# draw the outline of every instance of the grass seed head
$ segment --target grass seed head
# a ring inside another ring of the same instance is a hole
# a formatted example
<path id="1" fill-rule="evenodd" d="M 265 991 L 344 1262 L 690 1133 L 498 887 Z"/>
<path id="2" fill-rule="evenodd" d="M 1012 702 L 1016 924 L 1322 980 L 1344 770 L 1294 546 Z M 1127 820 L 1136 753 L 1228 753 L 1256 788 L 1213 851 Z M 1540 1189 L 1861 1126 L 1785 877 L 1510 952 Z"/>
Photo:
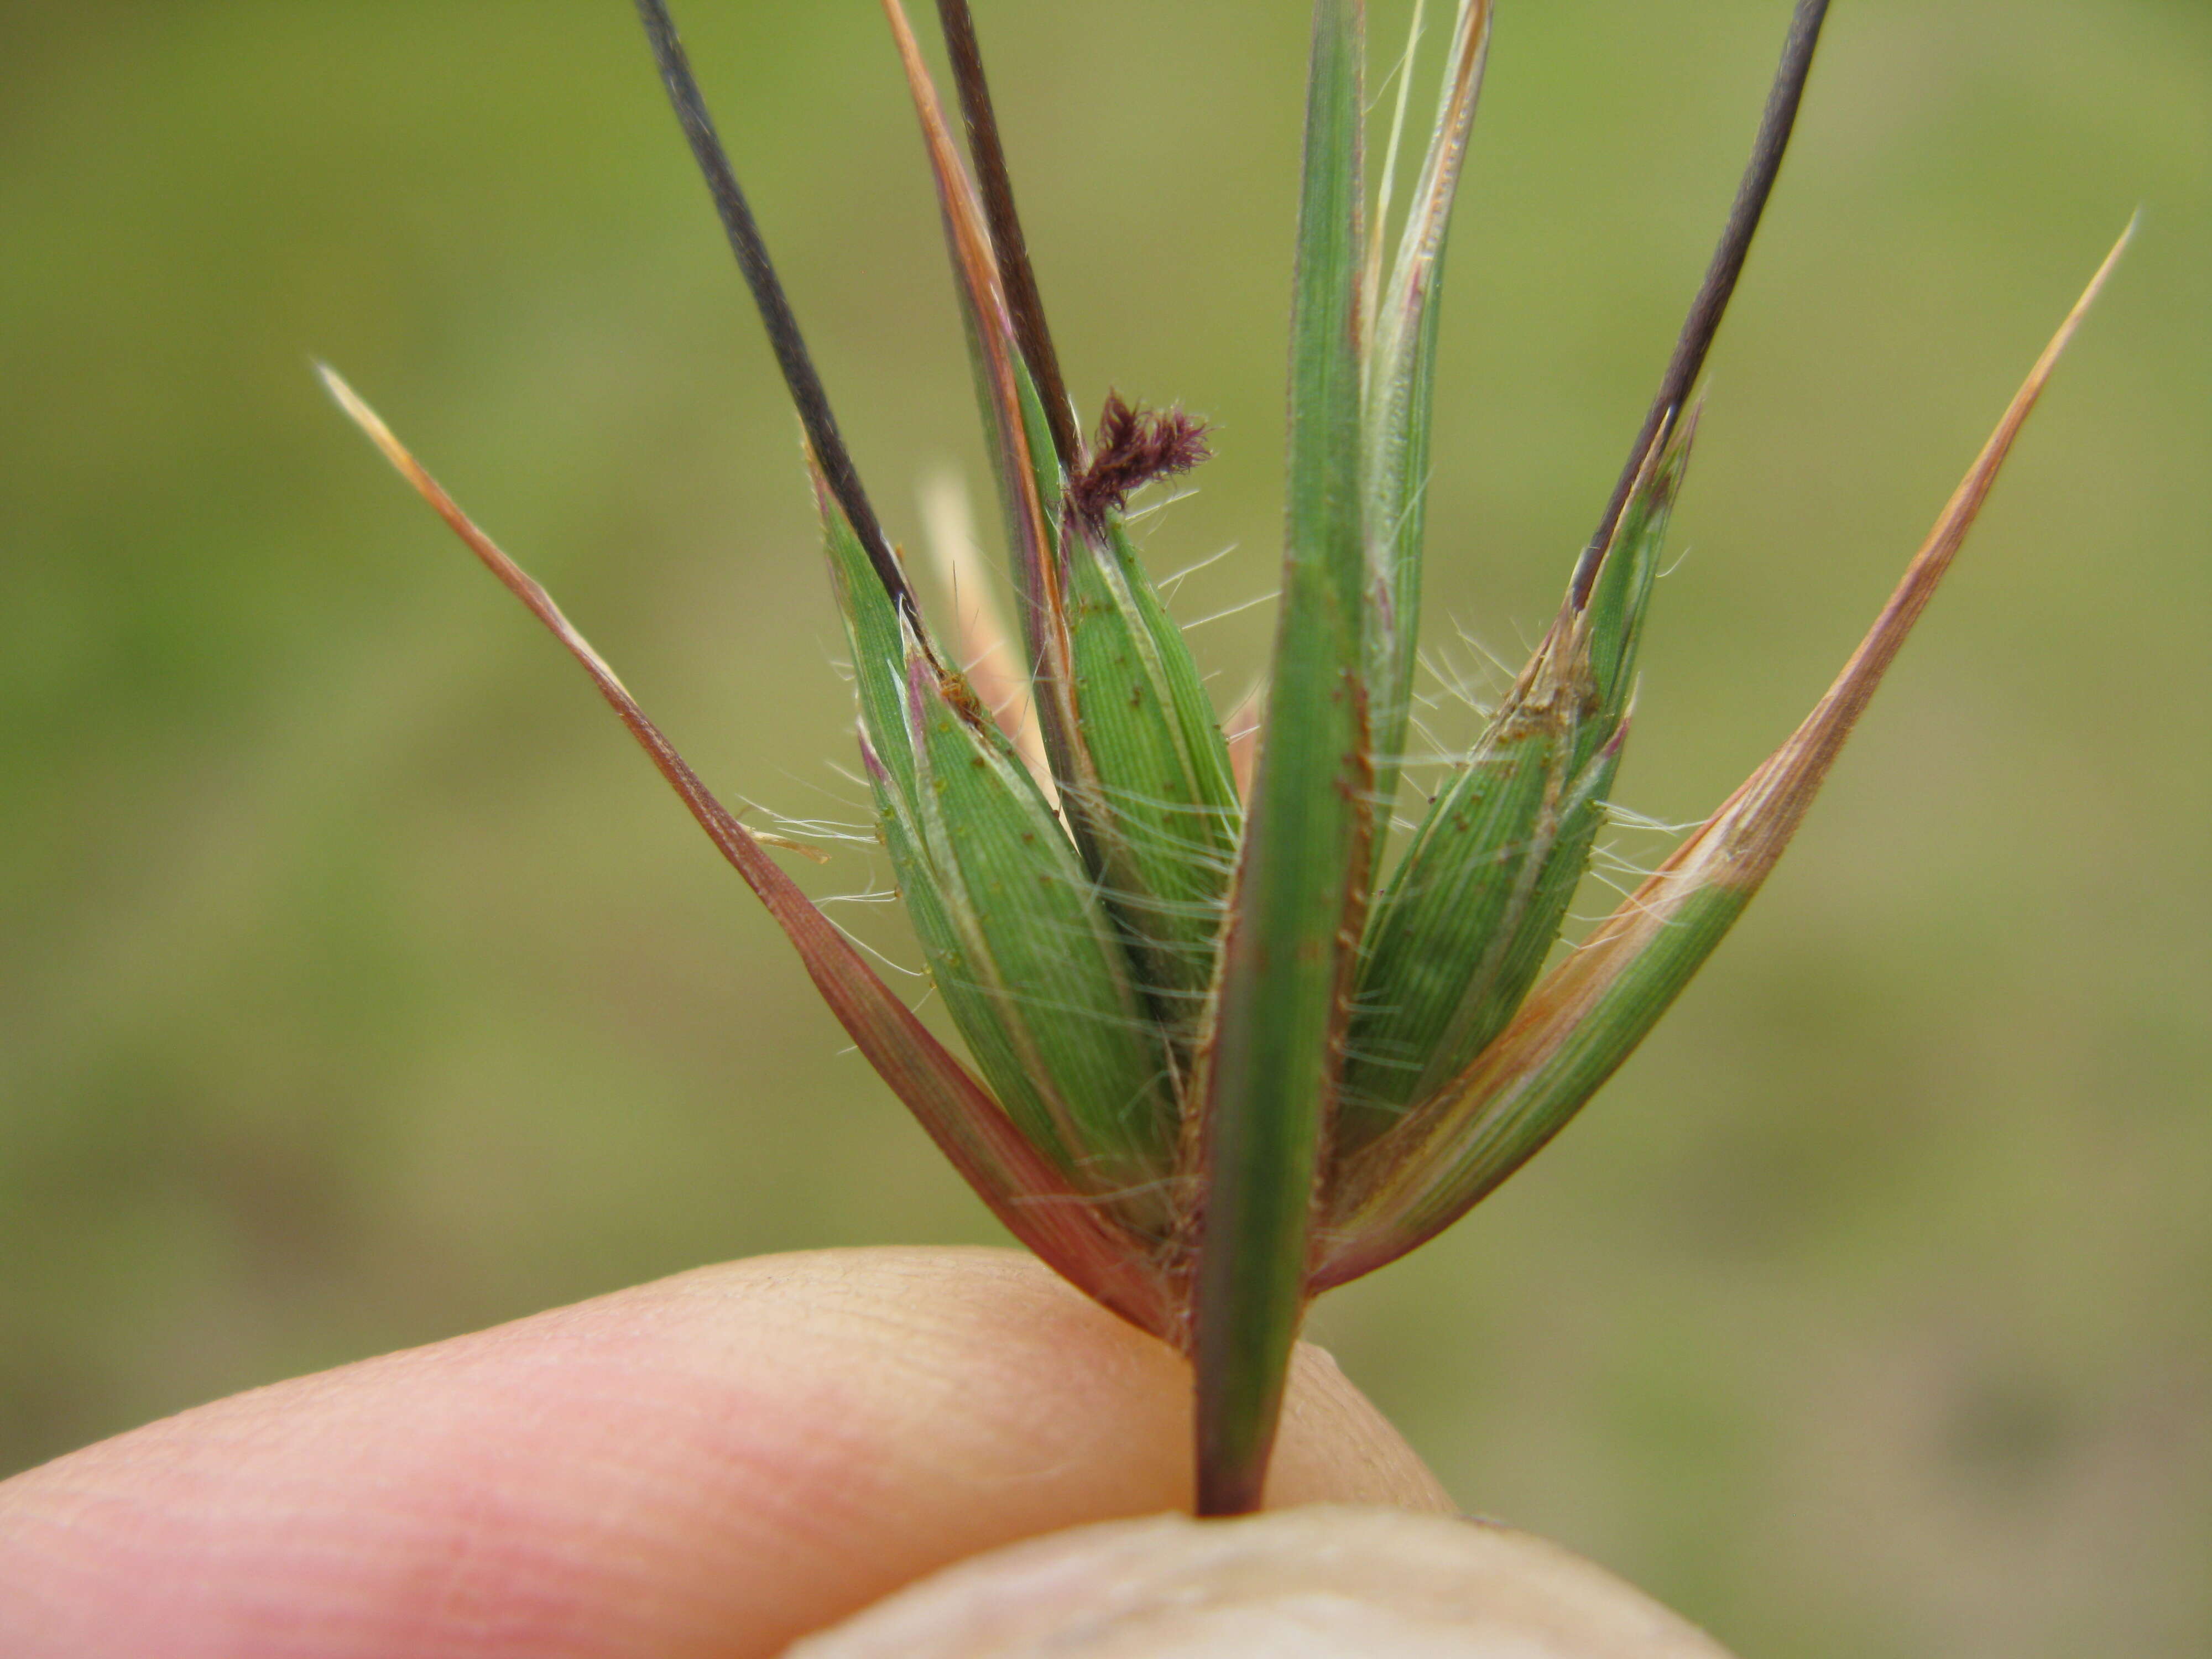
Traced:
<path id="1" fill-rule="evenodd" d="M 861 1051 L 1009 1230 L 1090 1295 L 1194 1359 L 1199 1507 L 1227 1514 L 1258 1503 L 1291 1343 L 1310 1297 L 1401 1256 L 1464 1213 L 1556 1133 L 1626 1058 L 1725 934 L 1785 848 L 1843 743 L 1947 568 L 2118 246 L 2050 344 L 1858 652 L 1800 730 L 1547 976 L 1540 976 L 1587 870 L 1629 730 L 1638 647 L 1696 427 L 1692 391 L 1779 169 L 1820 34 L 1825 0 L 1800 0 L 1735 206 L 1595 537 L 1576 557 L 1559 617 L 1391 864 L 1383 843 L 1412 704 L 1442 255 L 1490 40 L 1490 0 L 1460 0 L 1432 129 L 1393 259 L 1382 237 L 1404 93 L 1370 225 L 1362 8 L 1353 0 L 1316 0 L 1293 292 L 1289 478 L 1278 644 L 1267 694 L 1223 721 L 1124 522 L 1133 492 L 1207 458 L 1202 423 L 1108 396 L 1095 441 L 1082 445 L 1027 249 L 967 0 L 939 0 L 970 156 L 963 161 L 899 0 L 884 0 L 942 207 L 1004 518 L 1015 627 L 963 622 L 964 651 L 988 662 L 989 705 L 936 639 L 880 526 L 664 3 L 637 0 L 650 46 L 799 410 L 858 696 L 861 753 L 883 841 L 928 967 L 975 1069 L 944 1048 L 763 848 L 709 793 L 549 596 L 470 521 L 351 390 L 325 371 L 332 394 L 471 549 L 569 650 L 780 927 Z"/>

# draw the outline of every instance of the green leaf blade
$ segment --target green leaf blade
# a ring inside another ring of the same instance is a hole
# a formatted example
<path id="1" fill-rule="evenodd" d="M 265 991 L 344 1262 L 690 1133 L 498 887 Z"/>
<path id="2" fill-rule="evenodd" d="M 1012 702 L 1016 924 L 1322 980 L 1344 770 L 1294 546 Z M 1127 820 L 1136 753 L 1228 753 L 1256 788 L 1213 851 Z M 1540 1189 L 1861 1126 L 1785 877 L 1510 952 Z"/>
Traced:
<path id="1" fill-rule="evenodd" d="M 1293 302 L 1288 524 L 1273 695 L 1231 902 L 1204 1097 L 1205 1200 L 1194 1297 L 1199 1507 L 1202 1514 L 1240 1513 L 1258 1504 L 1291 1352 L 1303 1311 L 1315 1185 L 1333 1091 L 1372 836 L 1372 765 L 1363 667 L 1364 568 L 1358 465 L 1360 424 L 1361 8 L 1348 0 L 1317 0 Z"/>

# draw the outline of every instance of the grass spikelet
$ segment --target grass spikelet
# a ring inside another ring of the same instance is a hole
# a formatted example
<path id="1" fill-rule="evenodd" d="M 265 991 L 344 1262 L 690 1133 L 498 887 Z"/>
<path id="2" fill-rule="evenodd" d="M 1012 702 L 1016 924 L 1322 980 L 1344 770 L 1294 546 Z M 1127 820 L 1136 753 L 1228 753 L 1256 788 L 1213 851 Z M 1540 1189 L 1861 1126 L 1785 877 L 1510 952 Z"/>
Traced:
<path id="1" fill-rule="evenodd" d="M 325 370 L 332 395 L 482 561 L 567 647 L 775 921 L 855 1043 L 1004 1224 L 1073 1283 L 1192 1361 L 1197 1508 L 1235 1515 L 1261 1502 L 1291 1349 L 1310 1300 L 1431 1238 L 1522 1165 L 1619 1067 L 1731 927 L 1780 856 L 1874 690 L 1952 561 L 2054 364 L 2120 253 L 2116 246 L 2034 368 L 1860 648 L 1797 732 L 1539 982 L 1585 878 L 1617 878 L 1620 861 L 1596 853 L 1632 723 L 1639 648 L 1698 421 L 1698 377 L 1775 184 L 1815 56 L 1825 0 L 1799 0 L 1735 202 L 1621 473 L 1543 637 L 1445 775 L 1392 863 L 1387 837 L 1409 738 L 1437 751 L 1413 690 L 1444 249 L 1492 37 L 1492 0 L 1458 0 L 1430 133 L 1395 239 L 1387 233 L 1410 95 L 1401 78 L 1379 188 L 1366 179 L 1364 10 L 1357 0 L 1316 0 L 1291 302 L 1287 482 L 1273 659 L 1260 689 L 1222 718 L 1127 526 L 1134 494 L 1206 459 L 1204 422 L 1102 388 L 1103 416 L 1087 439 L 1051 337 L 967 0 L 938 0 L 968 148 L 964 157 L 899 0 L 881 0 L 944 221 L 1004 526 L 1011 623 L 1001 623 L 957 484 L 934 486 L 927 516 L 959 624 L 940 644 L 882 529 L 663 0 L 636 0 L 650 48 L 798 411 L 858 702 L 861 776 L 930 980 L 965 1043 L 975 1073 L 934 1038 L 770 855 L 817 850 L 744 825 L 718 803 L 546 593 L 476 528 L 342 380 Z"/>

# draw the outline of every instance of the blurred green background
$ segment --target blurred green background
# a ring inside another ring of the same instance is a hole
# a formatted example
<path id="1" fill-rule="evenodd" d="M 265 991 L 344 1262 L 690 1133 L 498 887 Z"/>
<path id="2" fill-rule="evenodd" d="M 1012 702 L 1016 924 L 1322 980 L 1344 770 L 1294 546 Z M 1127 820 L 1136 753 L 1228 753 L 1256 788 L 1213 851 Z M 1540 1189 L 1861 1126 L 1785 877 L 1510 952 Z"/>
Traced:
<path id="1" fill-rule="evenodd" d="M 338 364 L 586 628 L 714 783 L 799 817 L 864 817 L 793 423 L 643 52 L 619 2 L 37 3 L 0 9 L 0 1474 L 225 1391 L 470 1328 L 720 1257 L 799 1247 L 993 1237 L 991 1224 L 821 1012 L 779 939 L 560 653 L 436 526 L 320 396 L 310 356 Z M 1556 1536 L 1649 1587 L 1750 1656 L 2171 1655 L 2212 1649 L 2212 1155 L 2206 657 L 2212 424 L 2212 14 L 2197 0 L 1851 0 L 1838 7 L 1790 164 L 1711 367 L 1711 398 L 1654 625 L 1625 800 L 1664 819 L 1695 818 L 1786 733 L 1844 657 L 2079 285 L 2138 204 L 2142 236 L 2039 413 L 1965 557 L 1765 896 L 1674 1016 L 1558 1146 L 1442 1243 L 1322 1305 L 1315 1328 L 1473 1508 Z M 1784 21 L 1781 0 L 1504 4 L 1455 246 L 1433 501 L 1430 638 L 1462 665 L 1533 641 L 1611 481 L 1731 193 Z M 1179 595 L 1198 618 L 1273 585 L 1286 286 L 1306 12 L 1300 0 L 984 0 L 980 8 L 1042 277 L 1079 396 L 1182 399 L 1214 421 L 1219 457 L 1150 533 L 1159 570 L 1240 544 Z M 691 3 L 685 21 L 702 73 L 892 534 L 918 544 L 917 481 L 949 462 L 981 483 L 965 363 L 920 148 L 874 5 Z M 1230 694 L 1264 660 L 1264 607 L 1195 635 Z M 866 886 L 871 861 L 848 852 L 815 890 Z M 1403 6 L 1376 14 L 1386 63 Z"/>

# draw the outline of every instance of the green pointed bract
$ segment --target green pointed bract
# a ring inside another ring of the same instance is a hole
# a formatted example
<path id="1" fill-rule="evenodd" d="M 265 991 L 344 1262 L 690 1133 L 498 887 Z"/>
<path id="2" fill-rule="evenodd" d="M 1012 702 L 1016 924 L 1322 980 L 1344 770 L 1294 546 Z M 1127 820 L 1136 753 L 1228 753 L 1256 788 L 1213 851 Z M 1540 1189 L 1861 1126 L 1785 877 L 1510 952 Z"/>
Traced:
<path id="1" fill-rule="evenodd" d="M 1637 656 L 1674 501 L 1679 497 L 1696 437 L 1698 411 L 1693 408 L 1686 421 L 1668 420 L 1653 442 L 1600 568 L 1583 613 L 1591 689 L 1596 708 L 1587 747 L 1592 749 L 1613 741 L 1613 726 L 1623 719 L 1632 697 Z"/>
<path id="2" fill-rule="evenodd" d="M 1127 939 L 1155 1012 L 1170 1033 L 1180 1071 L 1212 978 L 1224 896 L 1243 814 L 1220 727 L 1182 633 L 1168 614 L 1116 512 L 1093 531 L 1059 507 L 1066 488 L 1051 447 L 1040 398 L 1025 368 L 1016 363 L 1029 461 L 1038 477 L 1041 497 L 1055 504 L 1051 526 L 1069 657 L 1073 735 L 1082 751 L 1055 780 L 1072 829 Z"/>
<path id="3" fill-rule="evenodd" d="M 1565 1125 L 1639 1044 L 1733 926 L 1783 854 L 1888 668 L 1944 578 L 2058 359 L 2128 242 L 2124 234 L 2035 364 L 1871 628 L 1820 702 L 1782 746 L 1558 968 L 1459 1075 L 1333 1171 L 1314 1289 L 1341 1284 L 1383 1266 L 1437 1234 L 1510 1176 Z M 1607 637 L 1619 642 L 1620 678 L 1626 679 L 1640 617 L 1625 609 Z M 1655 541 L 1659 513 L 1629 511 L 1615 551 L 1642 517 Z M 1656 500 L 1670 468 L 1647 465 L 1644 471 Z M 1602 571 L 1591 599 L 1594 612 L 1606 587 Z"/>
<path id="4" fill-rule="evenodd" d="M 1377 799 L 1386 807 L 1375 835 L 1372 856 L 1379 866 L 1389 803 L 1394 797 L 1407 737 L 1418 640 L 1431 420 L 1446 237 L 1486 58 L 1492 10 L 1490 0 L 1462 0 L 1455 25 L 1442 104 L 1389 278 L 1372 297 L 1361 449 L 1370 599 L 1366 621 L 1366 656 Z"/>
<path id="5" fill-rule="evenodd" d="M 857 538 L 817 475 L 817 489 L 833 587 L 843 620 L 861 717 L 863 759 L 877 811 L 878 831 L 929 973 L 977 1066 L 1004 1107 L 1036 1145 L 1056 1147 L 1055 1114 L 1037 1085 L 1000 1004 L 969 969 L 965 940 L 951 921 L 937 872 L 926 851 L 919 808 L 919 776 L 907 714 L 904 632 L 894 605 L 875 575 Z"/>
<path id="6" fill-rule="evenodd" d="M 1510 705 L 1424 819 L 1372 916 L 1350 1032 L 1334 1154 L 1341 1160 L 1389 1127 L 1409 1103 L 1434 1091 L 1447 1055 L 1471 1054 L 1479 1022 L 1493 1000 L 1558 832 L 1559 810 L 1570 775 L 1576 724 L 1555 680 Z"/>
<path id="7" fill-rule="evenodd" d="M 1212 974 L 1222 895 L 1235 845 L 1238 811 L 1224 744 L 1181 633 L 1170 622 L 1115 520 L 1095 534 L 1077 529 L 1063 509 L 1067 487 L 1033 374 L 1020 352 L 994 250 L 973 184 L 961 166 L 909 30 L 894 5 L 888 7 L 937 184 L 1008 542 L 1020 627 L 1048 764 L 1073 840 L 1120 929 L 1148 1011 L 1165 1032 L 1170 1060 L 1180 1076 Z"/>
<path id="8" fill-rule="evenodd" d="M 1392 1126 L 1410 1104 L 1434 1094 L 1506 1025 L 1540 972 L 1586 869 L 1618 768 L 1638 642 L 1673 502 L 1682 480 L 1694 428 L 1685 427 L 1679 442 L 1662 441 L 1648 461 L 1583 611 L 1565 609 L 1472 753 L 1434 800 L 1370 918 L 1347 1054 L 1343 1109 L 1333 1151 L 1341 1163 Z"/>
<path id="9" fill-rule="evenodd" d="M 1160 688 L 1180 762 L 1188 775 L 1184 795 L 1209 821 L 1202 839 L 1231 858 L 1242 836 L 1242 808 L 1221 722 L 1179 624 L 1174 620 L 1130 540 L 1121 515 L 1110 515 L 1106 525 L 1114 568 L 1120 573 L 1132 617 Z M 1216 889 L 1217 896 L 1227 883 L 1225 866 Z"/>
<path id="10" fill-rule="evenodd" d="M 875 575 L 861 545 L 809 455 L 809 460 L 834 595 L 846 631 L 849 664 L 860 706 L 863 732 L 878 763 L 886 769 L 902 802 L 910 807 L 915 787 L 911 749 L 906 739 L 903 686 L 904 631 L 895 605 Z"/>
<path id="11" fill-rule="evenodd" d="M 1167 1194 L 1158 1187 L 1170 1165 L 1178 1127 L 1159 1036 L 1141 1010 L 1121 945 L 1089 878 L 1020 761 L 957 680 L 946 681 L 918 647 L 907 656 L 908 718 L 915 763 L 918 839 L 960 949 L 939 981 L 976 992 L 991 1001 L 1045 1107 L 1043 1121 L 1026 1125 L 1085 1190 L 1119 1194 L 1164 1224 Z"/>
<path id="12" fill-rule="evenodd" d="M 1650 913 L 1638 921 L 1617 914 L 1609 926 L 1635 927 L 1634 942 L 1607 951 L 1586 946 L 1526 1005 L 1510 1028 L 1449 1089 L 1458 1111 L 1412 1115 L 1340 1170 L 1315 1289 L 1346 1282 L 1386 1264 L 1440 1231 L 1494 1189 L 1563 1127 L 1641 1042 L 1747 906 L 1754 889 L 1691 879 L 1659 892 L 1648 884 L 1632 902 Z"/>
<path id="13" fill-rule="evenodd" d="M 1091 763 L 1095 796 L 1062 792 L 1072 817 L 1081 817 L 1097 854 L 1103 892 L 1132 944 L 1163 1021 L 1185 1031 L 1197 1022 L 1212 977 L 1224 894 L 1233 860 L 1240 813 L 1219 730 L 1193 732 L 1178 718 L 1176 670 L 1196 680 L 1178 634 L 1165 641 L 1151 628 L 1138 585 L 1145 580 L 1124 540 L 1079 532 L 1069 538 L 1067 595 L 1078 720 Z"/>
<path id="14" fill-rule="evenodd" d="M 1364 591 L 1360 479 L 1361 12 L 1346 0 L 1318 0 L 1293 294 L 1286 544 L 1273 689 L 1231 905 L 1212 1044 L 1204 1064 L 1203 1202 L 1194 1305 L 1200 1512 L 1232 1514 L 1256 1505 L 1304 1303 L 1311 1207 L 1334 1084 L 1370 849 L 1373 773 L 1363 662 Z"/>
<path id="15" fill-rule="evenodd" d="M 935 867 L 924 848 L 909 785 L 903 788 L 876 745 L 864 734 L 861 740 L 862 758 L 878 812 L 878 834 L 890 860 L 901 900 L 919 941 L 931 981 L 937 988 L 983 1078 L 1023 1133 L 1065 1171 L 1069 1163 L 1057 1133 L 1057 1114 L 1033 1077 L 1030 1057 L 1010 1027 L 1001 1004 L 969 969 L 967 941 L 951 921 Z M 907 764 L 911 780 L 911 756 L 902 741 L 890 750 Z"/>
<path id="16" fill-rule="evenodd" d="M 981 1070 L 1009 1113 L 1083 1190 L 1108 1197 L 1131 1223 L 1155 1235 L 1167 1226 L 1160 1178 L 1170 1164 L 1177 1126 L 1160 1044 L 1138 1006 L 1121 946 L 1071 844 L 1017 756 L 956 676 L 945 678 L 906 629 L 834 501 L 820 495 L 833 582 L 847 623 L 880 832 L 933 977 Z"/>
<path id="17" fill-rule="evenodd" d="M 896 615 L 841 517 L 827 516 L 832 565 L 845 617 L 862 712 L 862 757 L 877 812 L 878 832 L 888 855 L 901 899 L 922 950 L 926 968 L 986 1082 L 1024 1134 L 1066 1170 L 1069 1162 L 1057 1130 L 1057 1114 L 1035 1079 L 1028 1054 L 1010 1028 L 1005 1008 L 970 969 L 967 940 L 952 922 L 939 874 L 925 848 L 917 802 L 918 774 L 903 714 L 902 664 Z"/>

